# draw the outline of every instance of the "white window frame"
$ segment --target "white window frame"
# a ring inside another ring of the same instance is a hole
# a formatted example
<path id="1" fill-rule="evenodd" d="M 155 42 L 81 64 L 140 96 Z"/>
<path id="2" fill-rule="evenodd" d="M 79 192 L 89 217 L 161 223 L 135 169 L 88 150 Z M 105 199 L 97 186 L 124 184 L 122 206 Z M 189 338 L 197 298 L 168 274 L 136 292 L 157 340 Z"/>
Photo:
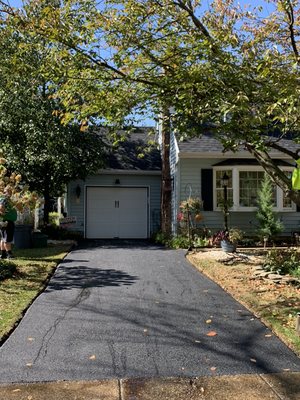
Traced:
<path id="1" fill-rule="evenodd" d="M 257 207 L 245 207 L 239 205 L 239 195 L 240 191 L 239 172 L 242 171 L 257 171 L 259 172 L 264 171 L 262 167 L 257 166 L 237 165 L 227 166 L 221 166 L 213 167 L 213 179 L 214 207 L 214 211 L 221 211 L 221 207 L 217 207 L 216 171 L 230 170 L 232 171 L 233 201 L 233 205 L 230 209 L 230 211 L 253 212 L 257 211 Z M 277 206 L 272 208 L 275 212 L 296 212 L 296 204 L 292 202 L 290 207 L 283 207 L 283 191 L 277 186 L 276 190 L 276 194 Z M 292 172 L 295 167 L 289 167 L 284 166 L 280 167 L 283 171 L 288 171 Z"/>

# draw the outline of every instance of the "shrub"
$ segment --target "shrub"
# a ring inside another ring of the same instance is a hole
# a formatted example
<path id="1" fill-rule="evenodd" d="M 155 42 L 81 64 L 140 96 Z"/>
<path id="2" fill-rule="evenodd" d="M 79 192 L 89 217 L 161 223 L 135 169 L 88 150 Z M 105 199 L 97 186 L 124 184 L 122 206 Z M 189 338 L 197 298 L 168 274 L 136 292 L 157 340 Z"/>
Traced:
<path id="1" fill-rule="evenodd" d="M 258 234 L 259 233 L 261 239 L 267 238 L 268 239 L 273 239 L 275 235 L 280 234 L 283 230 L 283 225 L 276 215 L 273 211 L 273 187 L 269 176 L 265 173 L 261 186 L 260 190 L 258 192 L 258 208 L 256 216 L 259 226 Z"/>
<path id="2" fill-rule="evenodd" d="M 210 239 L 206 237 L 201 237 L 195 236 L 193 241 L 192 243 L 193 247 L 206 247 L 210 245 Z"/>
<path id="3" fill-rule="evenodd" d="M 50 212 L 49 215 L 49 224 L 55 226 L 59 226 L 59 224 L 60 214 L 57 212 Z"/>
<path id="4" fill-rule="evenodd" d="M 168 240 L 166 244 L 171 248 L 177 249 L 182 248 L 189 248 L 190 246 L 190 240 L 185 236 L 176 236 Z"/>
<path id="5" fill-rule="evenodd" d="M 81 232 L 73 231 L 69 231 L 61 227 L 53 225 L 49 225 L 47 226 L 42 228 L 41 231 L 49 237 L 49 239 L 58 240 L 68 240 L 66 239 L 78 240 L 82 239 L 82 234 Z"/>
<path id="6" fill-rule="evenodd" d="M 268 252 L 263 266 L 265 270 L 269 271 L 283 275 L 288 274 L 296 277 L 300 275 L 300 256 L 296 249 L 279 250 L 277 249 L 273 249 Z"/>

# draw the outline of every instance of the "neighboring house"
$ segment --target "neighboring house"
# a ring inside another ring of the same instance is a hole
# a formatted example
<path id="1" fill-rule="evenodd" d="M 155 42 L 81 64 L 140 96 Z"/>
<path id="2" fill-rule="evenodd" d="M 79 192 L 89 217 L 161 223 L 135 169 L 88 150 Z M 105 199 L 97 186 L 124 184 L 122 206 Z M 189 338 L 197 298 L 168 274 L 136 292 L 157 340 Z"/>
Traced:
<path id="1" fill-rule="evenodd" d="M 158 231 L 160 226 L 160 201 L 161 161 L 159 149 L 153 147 L 148 152 L 147 148 L 149 139 L 149 128 L 137 128 L 131 135 L 116 148 L 112 148 L 107 157 L 107 167 L 95 175 L 87 177 L 84 181 L 80 180 L 71 182 L 68 186 L 67 193 L 66 208 L 67 214 L 71 222 L 69 229 L 82 232 L 85 238 L 94 239 L 104 238 L 143 239 L 149 238 L 152 234 Z"/>
<path id="2" fill-rule="evenodd" d="M 173 184 L 172 215 L 172 222 L 173 232 L 177 232 L 177 218 L 180 202 L 190 197 L 200 197 L 203 201 L 203 219 L 200 225 L 204 225 L 214 232 L 224 228 L 224 216 L 220 206 L 223 199 L 224 191 L 221 180 L 225 172 L 229 177 L 228 198 L 233 204 L 230 210 L 228 222 L 230 227 L 237 227 L 249 234 L 254 234 L 257 229 L 256 214 L 257 194 L 264 172 L 253 157 L 245 149 L 236 153 L 228 152 L 224 153 L 222 144 L 208 133 L 199 138 L 181 141 L 177 141 L 173 134 L 171 140 L 171 171 Z M 278 214 L 284 225 L 283 235 L 289 235 L 294 231 L 300 231 L 300 215 L 295 204 L 285 197 L 280 188 L 274 186 L 274 199 L 275 205 L 274 209 Z M 286 154 L 273 151 L 272 157 L 288 175 L 292 173 L 295 163 Z M 289 140 L 284 141 L 286 147 L 295 149 L 295 144 Z"/>

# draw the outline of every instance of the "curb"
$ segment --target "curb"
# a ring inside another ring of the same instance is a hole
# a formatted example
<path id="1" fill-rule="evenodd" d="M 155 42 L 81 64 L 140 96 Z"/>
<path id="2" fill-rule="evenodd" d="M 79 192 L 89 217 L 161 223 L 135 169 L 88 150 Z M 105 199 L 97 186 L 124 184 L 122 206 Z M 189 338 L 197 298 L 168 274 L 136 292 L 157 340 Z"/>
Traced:
<path id="1" fill-rule="evenodd" d="M 0 385 L 0 398 L 7 400 L 121 400 L 226 400 L 261 400 L 266 399 L 283 400 L 300 400 L 300 372 L 285 372 L 274 374 L 263 374 L 224 376 L 196 377 L 192 378 L 135 378 L 94 381 L 54 382 L 23 384 L 10 384 Z"/>

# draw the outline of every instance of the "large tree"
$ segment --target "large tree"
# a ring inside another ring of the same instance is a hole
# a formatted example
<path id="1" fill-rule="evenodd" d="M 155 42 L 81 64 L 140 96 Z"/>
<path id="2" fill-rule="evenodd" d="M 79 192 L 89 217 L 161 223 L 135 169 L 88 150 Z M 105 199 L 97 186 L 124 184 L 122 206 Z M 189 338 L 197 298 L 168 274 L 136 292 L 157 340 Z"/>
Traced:
<path id="1" fill-rule="evenodd" d="M 72 180 L 78 178 L 83 179 L 103 166 L 106 148 L 101 137 L 85 129 L 77 123 L 62 124 L 58 115 L 61 109 L 59 99 L 54 98 L 58 87 L 46 77 L 45 68 L 48 64 L 49 50 L 45 43 L 27 35 L 18 33 L 14 30 L 2 29 L 0 47 L 2 57 L 0 61 L 0 135 L 1 149 L 7 159 L 8 167 L 21 173 L 23 181 L 28 184 L 29 188 L 38 192 L 44 199 L 44 222 L 47 224 L 51 197 L 59 196 L 64 192 L 66 184 Z"/>
<path id="2" fill-rule="evenodd" d="M 167 0 L 162 2 L 155 0 L 108 0 L 99 4 L 92 0 L 68 0 L 63 2 L 55 1 L 39 2 L 29 1 L 23 11 L 6 10 L 18 24 L 20 30 L 24 29 L 42 37 L 51 45 L 52 57 L 51 70 L 60 82 L 59 96 L 63 97 L 67 112 L 63 109 L 61 114 L 66 121 L 74 115 L 82 121 L 98 114 L 109 123 L 121 121 L 135 110 L 145 111 L 150 107 L 154 114 L 162 112 L 163 126 L 168 138 L 170 127 L 184 135 L 198 135 L 209 126 L 224 145 L 225 150 L 236 150 L 242 145 L 254 156 L 277 184 L 299 205 L 300 199 L 298 192 L 292 190 L 290 179 L 274 164 L 270 153 L 270 149 L 280 150 L 297 160 L 299 154 L 284 147 L 282 139 L 292 136 L 296 143 L 299 138 L 300 105 L 299 100 L 299 2 L 294 0 L 267 1 L 271 12 L 259 8 L 245 9 L 232 0 L 212 0 L 205 9 L 200 1 Z M 169 145 L 167 141 L 164 151 L 167 158 Z M 170 177 L 166 175 L 163 179 L 166 183 Z"/>

